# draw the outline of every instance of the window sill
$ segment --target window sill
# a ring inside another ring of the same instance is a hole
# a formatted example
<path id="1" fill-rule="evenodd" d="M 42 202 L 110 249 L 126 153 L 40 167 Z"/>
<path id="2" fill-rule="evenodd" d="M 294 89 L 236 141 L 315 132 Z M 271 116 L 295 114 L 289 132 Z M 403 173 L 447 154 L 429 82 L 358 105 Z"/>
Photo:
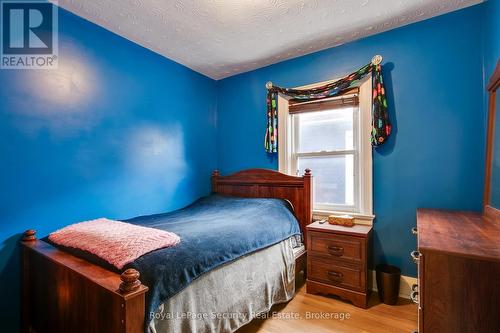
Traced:
<path id="1" fill-rule="evenodd" d="M 363 214 L 359 213 L 347 212 L 337 211 L 315 210 L 313 210 L 313 218 L 318 219 L 322 219 L 326 218 L 330 215 L 349 215 L 354 217 L 355 221 L 356 224 L 367 225 L 372 225 L 375 217 L 374 215 Z"/>

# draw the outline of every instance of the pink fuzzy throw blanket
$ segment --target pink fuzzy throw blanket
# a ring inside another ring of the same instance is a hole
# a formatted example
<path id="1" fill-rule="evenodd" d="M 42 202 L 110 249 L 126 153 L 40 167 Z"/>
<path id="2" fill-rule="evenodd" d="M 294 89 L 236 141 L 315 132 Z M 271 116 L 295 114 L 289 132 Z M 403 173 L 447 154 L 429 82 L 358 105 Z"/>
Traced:
<path id="1" fill-rule="evenodd" d="M 121 269 L 127 264 L 133 261 L 143 255 L 154 250 L 177 245 L 180 241 L 180 237 L 174 233 L 152 228 L 145 227 L 123 222 L 111 220 L 104 218 L 73 224 L 59 230 L 49 235 L 49 239 L 54 243 L 62 246 L 74 248 L 89 252 L 103 259 L 117 268 Z"/>

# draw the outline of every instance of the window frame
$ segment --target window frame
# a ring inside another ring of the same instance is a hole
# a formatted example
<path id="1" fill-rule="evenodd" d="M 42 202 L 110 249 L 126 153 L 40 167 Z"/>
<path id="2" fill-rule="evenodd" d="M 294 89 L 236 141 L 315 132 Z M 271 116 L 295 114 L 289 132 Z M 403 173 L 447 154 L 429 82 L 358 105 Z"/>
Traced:
<path id="1" fill-rule="evenodd" d="M 353 153 L 355 170 L 354 185 L 354 189 L 355 201 L 353 206 L 340 205 L 314 205 L 313 210 L 314 215 L 318 216 L 322 216 L 339 213 L 348 214 L 352 215 L 358 219 L 367 221 L 371 223 L 373 219 L 372 176 L 372 150 L 370 138 L 371 129 L 372 85 L 371 75 L 369 75 L 361 81 L 359 88 L 359 101 L 358 110 L 354 112 L 354 117 L 353 136 L 358 137 L 354 141 Z M 296 175 L 298 157 L 294 150 L 294 138 L 298 129 L 294 124 L 293 115 L 289 113 L 289 103 L 285 96 L 278 95 L 278 118 L 279 124 L 283 124 L 278 132 L 279 171 L 291 175 Z M 345 156 L 347 150 L 343 150 L 337 154 L 336 152 L 305 154 L 306 155 L 319 155 L 324 156 L 328 154 L 332 155 L 336 154 Z M 297 88 L 313 88 L 336 80 L 332 80 Z M 355 146 L 357 142 L 359 147 Z M 314 177 L 314 169 L 312 173 Z"/>

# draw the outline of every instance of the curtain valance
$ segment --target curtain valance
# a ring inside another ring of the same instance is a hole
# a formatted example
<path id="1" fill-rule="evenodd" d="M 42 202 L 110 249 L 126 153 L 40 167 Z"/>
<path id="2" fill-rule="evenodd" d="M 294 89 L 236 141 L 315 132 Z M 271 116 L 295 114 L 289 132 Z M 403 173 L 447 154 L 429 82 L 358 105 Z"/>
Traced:
<path id="1" fill-rule="evenodd" d="M 317 87 L 308 89 L 298 89 L 284 88 L 267 83 L 267 127 L 265 139 L 265 148 L 268 153 L 276 153 L 278 149 L 278 95 L 281 94 L 288 96 L 294 101 L 313 101 L 327 98 L 342 94 L 347 90 L 353 87 L 368 74 L 372 73 L 372 123 L 371 140 L 372 146 L 380 146 L 386 141 L 391 132 L 391 125 L 387 108 L 387 102 L 381 70 L 382 56 L 375 56 L 370 63 L 364 66 L 358 70 L 334 82 Z"/>

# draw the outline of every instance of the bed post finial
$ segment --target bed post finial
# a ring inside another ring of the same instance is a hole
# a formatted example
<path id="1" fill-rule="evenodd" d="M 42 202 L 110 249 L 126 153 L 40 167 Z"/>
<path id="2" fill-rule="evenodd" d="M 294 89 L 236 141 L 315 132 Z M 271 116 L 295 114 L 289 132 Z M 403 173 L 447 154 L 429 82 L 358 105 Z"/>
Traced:
<path id="1" fill-rule="evenodd" d="M 212 172 L 212 177 L 217 177 L 221 174 L 219 174 L 219 169 L 218 171 L 217 169 Z"/>
<path id="2" fill-rule="evenodd" d="M 32 229 L 28 229 L 30 230 L 26 230 L 23 234 L 22 241 L 26 242 L 27 241 L 35 241 L 36 239 L 36 230 Z"/>
<path id="3" fill-rule="evenodd" d="M 120 291 L 125 292 L 129 292 L 134 290 L 138 288 L 141 284 L 140 280 L 139 279 L 140 273 L 136 270 L 132 268 L 130 268 L 126 270 L 120 275 L 120 278 L 122 282 L 119 287 Z"/>
<path id="4" fill-rule="evenodd" d="M 304 176 L 311 176 L 311 170 L 309 169 L 305 169 L 305 173 Z"/>

